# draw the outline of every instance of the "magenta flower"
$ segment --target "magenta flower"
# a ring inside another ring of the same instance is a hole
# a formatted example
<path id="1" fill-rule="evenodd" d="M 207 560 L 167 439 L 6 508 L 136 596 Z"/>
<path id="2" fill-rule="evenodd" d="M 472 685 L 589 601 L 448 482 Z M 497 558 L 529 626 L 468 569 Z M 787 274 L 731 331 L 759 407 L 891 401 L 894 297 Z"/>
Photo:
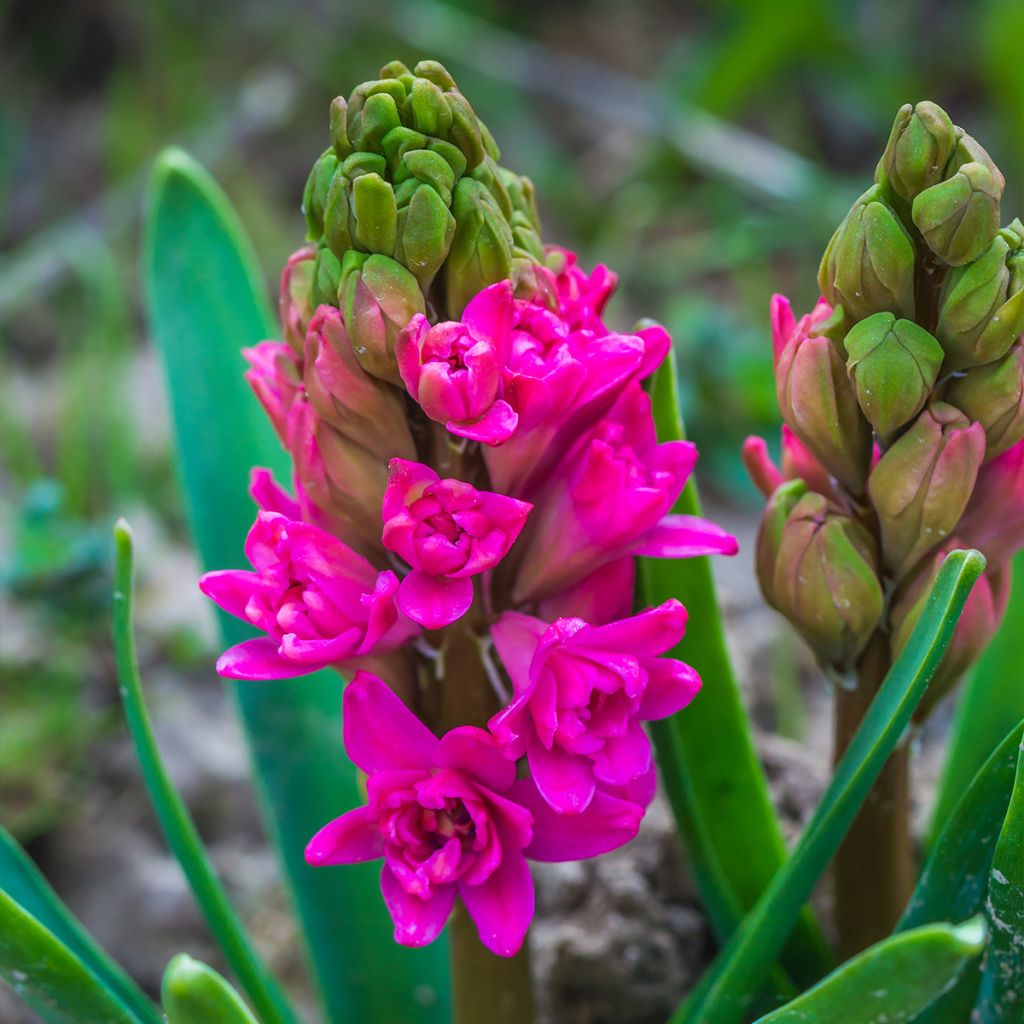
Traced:
<path id="1" fill-rule="evenodd" d="M 538 504 L 519 563 L 512 598 L 518 603 L 551 595 L 568 588 L 606 562 L 627 555 L 680 558 L 713 553 L 734 554 L 737 550 L 736 539 L 715 525 L 697 517 L 669 514 L 696 463 L 697 453 L 693 443 L 680 441 L 658 444 L 648 395 L 633 381 L 609 415 L 571 450 Z"/>
<path id="2" fill-rule="evenodd" d="M 650 786 L 653 767 L 651 747 L 640 721 L 664 718 L 686 706 L 699 690 L 700 680 L 694 669 L 680 661 L 656 657 L 682 640 L 687 616 L 682 603 L 672 600 L 628 619 L 597 627 L 577 618 L 562 618 L 551 624 L 518 612 L 506 612 L 492 628 L 492 637 L 515 689 L 513 702 L 491 719 L 489 727 L 509 759 L 526 756 L 537 789 L 556 813 L 574 814 L 586 809 L 600 789 Z"/>
<path id="3" fill-rule="evenodd" d="M 378 572 L 364 559 L 319 527 L 287 518 L 280 513 L 261 511 L 248 535 L 244 551 L 256 571 L 226 570 L 206 573 L 200 581 L 200 589 L 223 610 L 261 629 L 268 635 L 245 641 L 225 651 L 216 664 L 219 675 L 240 679 L 273 679 L 297 676 L 402 644 L 416 629 L 401 619 L 394 603 L 399 583 L 393 571 Z"/>
<path id="4" fill-rule="evenodd" d="M 608 333 L 601 319 L 604 308 L 618 284 L 618 276 L 603 264 L 599 264 L 588 274 L 579 266 L 577 254 L 565 248 L 553 245 L 545 247 L 545 252 L 552 266 L 551 274 L 560 316 L 572 330 L 588 330 L 598 335 Z"/>
<path id="5" fill-rule="evenodd" d="M 507 358 L 512 323 L 513 305 L 511 281 L 501 281 L 481 291 L 466 307 L 459 322 L 444 322 L 432 327 L 425 316 L 417 314 L 397 339 L 395 349 L 400 374 L 410 394 L 421 406 L 428 417 L 445 425 L 454 434 L 494 446 L 504 443 L 516 430 L 518 417 L 503 395 L 503 374 Z"/>
<path id="6" fill-rule="evenodd" d="M 502 755 L 493 737 L 472 725 L 454 729 L 438 740 L 379 678 L 360 671 L 343 694 L 344 740 L 348 756 L 367 776 L 368 805 L 351 810 L 323 827 L 307 845 L 306 860 L 314 866 L 356 863 L 384 857 L 381 879 L 383 897 L 394 922 L 396 942 L 409 946 L 424 946 L 440 935 L 458 895 L 477 927 L 481 942 L 496 955 L 513 956 L 520 948 L 534 913 L 534 889 L 526 859 L 563 860 L 598 855 L 625 843 L 636 834 L 642 809 L 610 795 L 595 801 L 591 811 L 567 822 L 545 809 L 529 779 L 516 780 L 516 767 Z"/>
<path id="7" fill-rule="evenodd" d="M 265 341 L 241 351 L 250 365 L 244 376 L 263 407 L 284 447 L 290 450 L 293 438 L 296 432 L 294 407 L 302 392 L 302 372 L 300 360 L 288 344 L 275 341 Z"/>
<path id="8" fill-rule="evenodd" d="M 414 621 L 432 630 L 456 621 L 471 607 L 474 591 L 472 577 L 493 568 L 502 560 L 520 533 L 532 508 L 531 504 L 476 488 L 456 479 L 441 479 L 429 466 L 394 458 L 389 464 L 389 476 L 382 507 L 384 546 L 399 555 L 413 570 L 402 580 L 398 593 L 398 607 Z"/>

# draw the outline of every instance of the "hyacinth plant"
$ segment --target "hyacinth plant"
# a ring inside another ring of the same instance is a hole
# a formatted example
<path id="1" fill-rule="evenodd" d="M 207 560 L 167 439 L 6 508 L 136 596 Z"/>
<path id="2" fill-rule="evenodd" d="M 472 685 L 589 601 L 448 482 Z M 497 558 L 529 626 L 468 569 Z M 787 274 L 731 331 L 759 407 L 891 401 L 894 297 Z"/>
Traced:
<path id="1" fill-rule="evenodd" d="M 150 322 L 166 368 L 191 522 L 227 646 L 216 667 L 233 689 L 252 749 L 254 773 L 327 1021 L 527 1024 L 535 1017 L 528 945 L 534 902 L 530 863 L 599 857 L 634 838 L 661 779 L 721 952 L 671 1020 L 688 1024 L 739 1024 L 744 1021 L 1010 1021 L 1024 975 L 1018 952 L 1024 927 L 1022 711 L 1010 696 L 992 722 L 973 780 L 952 783 L 916 888 L 906 823 L 906 732 L 984 649 L 1008 600 L 1009 560 L 1022 542 L 1022 235 L 1020 221 L 998 231 L 999 173 L 982 149 L 929 103 L 901 111 L 875 184 L 845 220 L 822 261 L 822 303 L 799 323 L 781 298 L 771 307 L 784 435 L 781 470 L 756 439 L 747 445 L 747 465 L 770 498 L 758 540 L 757 571 L 767 599 L 797 626 L 837 684 L 837 767 L 818 808 L 792 852 L 784 846 L 726 650 L 708 557 L 736 554 L 735 538 L 702 517 L 691 477 L 698 453 L 682 432 L 669 334 L 653 323 L 618 332 L 605 317 L 616 275 L 543 240 L 531 183 L 500 164 L 499 148 L 445 68 L 428 60 L 411 70 L 397 62 L 331 105 L 329 146 L 313 165 L 303 199 L 307 239 L 282 270 L 277 326 L 268 312 L 252 253 L 223 193 L 185 154 L 171 150 L 158 162 L 150 195 L 144 268 Z M 160 761 L 142 695 L 131 631 L 132 539 L 119 523 L 115 636 L 126 716 L 159 819 L 241 991 L 184 953 L 169 964 L 158 1009 L 85 933 L 9 836 L 0 832 L 0 972 L 48 1022 L 290 1023 L 299 1020 L 251 944 Z M 806 901 L 834 857 L 839 945 L 855 957 L 839 965 Z M 976 737 L 976 713 L 959 730 Z"/>

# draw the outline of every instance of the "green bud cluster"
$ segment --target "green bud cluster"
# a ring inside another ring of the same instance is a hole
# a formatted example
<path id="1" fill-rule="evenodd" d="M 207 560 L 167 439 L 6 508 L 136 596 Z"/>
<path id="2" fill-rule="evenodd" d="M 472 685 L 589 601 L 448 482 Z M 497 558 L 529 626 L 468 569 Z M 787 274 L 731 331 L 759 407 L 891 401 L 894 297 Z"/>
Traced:
<path id="1" fill-rule="evenodd" d="M 317 245 L 313 300 L 346 308 L 352 305 L 351 277 L 367 265 L 352 256 L 378 257 L 373 269 L 379 279 L 384 273 L 380 260 L 396 265 L 386 273 L 404 295 L 414 284 L 422 296 L 417 304 L 457 318 L 467 299 L 491 283 L 524 272 L 543 258 L 537 214 L 531 182 L 498 165 L 499 150 L 485 124 L 479 119 L 447 70 L 436 61 L 422 61 L 411 71 L 398 61 L 384 66 L 378 79 L 358 85 L 347 100 L 337 96 L 330 107 L 330 145 L 313 165 L 302 200 L 309 240 Z"/>

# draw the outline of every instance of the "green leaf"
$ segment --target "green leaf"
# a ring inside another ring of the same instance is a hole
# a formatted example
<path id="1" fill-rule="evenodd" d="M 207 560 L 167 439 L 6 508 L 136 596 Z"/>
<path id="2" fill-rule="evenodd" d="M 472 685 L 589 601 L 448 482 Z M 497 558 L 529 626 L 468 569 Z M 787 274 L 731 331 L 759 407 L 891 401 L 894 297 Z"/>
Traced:
<path id="1" fill-rule="evenodd" d="M 1014 724 L 1024 716 L 1024 550 L 1012 562 L 1013 579 L 1010 599 L 1002 626 L 969 677 L 959 701 L 950 737 L 943 776 L 931 823 L 932 839 L 938 836 L 962 794 L 991 753 Z"/>
<path id="2" fill-rule="evenodd" d="M 74 916 L 13 837 L 0 824 L 0 890 L 54 935 L 103 985 L 115 997 L 143 1024 L 159 1024 L 160 1017 L 152 1002 L 123 970 L 93 939 Z"/>
<path id="3" fill-rule="evenodd" d="M 811 989 L 791 1002 L 758 1020 L 755 1024 L 806 1024 L 811 1021 L 832 1024 L 883 1024 L 895 1021 L 905 1021 L 937 999 L 984 948 L 986 931 L 983 917 L 978 916 L 958 926 L 931 924 L 885 939 L 847 962 Z"/>
<path id="4" fill-rule="evenodd" d="M 243 926 L 212 868 L 190 814 L 167 772 L 157 747 L 144 697 L 136 660 L 132 613 L 134 560 L 132 533 L 123 519 L 115 527 L 114 641 L 122 703 L 145 783 L 164 834 L 223 953 L 266 1024 L 297 1024 L 297 1018 L 253 947 Z"/>
<path id="5" fill-rule="evenodd" d="M 993 858 L 1014 785 L 1019 751 L 1024 733 L 1023 721 L 1006 737 L 979 772 L 960 800 L 928 858 L 909 904 L 897 927 L 898 933 L 928 923 L 946 920 L 960 920 L 984 910 Z M 978 990 L 980 975 L 975 965 L 961 973 L 953 987 L 914 1019 L 915 1024 L 963 1024 L 967 1019 Z"/>
<path id="6" fill-rule="evenodd" d="M 838 848 L 859 809 L 905 729 L 947 647 L 972 585 L 984 570 L 985 560 L 978 551 L 953 551 L 944 561 L 912 637 L 890 670 L 835 771 L 828 788 L 790 857 L 683 1006 L 671 1017 L 674 1024 L 741 1024 L 816 882 Z"/>
<path id="7" fill-rule="evenodd" d="M 975 1011 L 976 1019 L 987 1024 L 1019 1022 L 1024 1014 L 1024 745 L 1018 753 L 1018 765 L 1013 792 L 995 850 L 989 884 L 987 910 L 991 937 L 982 966 L 982 977 L 979 997 Z"/>
<path id="8" fill-rule="evenodd" d="M 703 904 L 721 941 L 727 939 L 785 862 L 787 852 L 752 739 L 740 691 L 731 665 L 709 557 L 680 560 L 640 559 L 640 574 L 644 604 L 655 605 L 675 596 L 684 602 L 689 614 L 686 638 L 672 653 L 697 669 L 704 683 L 693 704 L 669 719 L 650 724 L 664 784 L 690 859 Z M 833 965 L 827 946 L 810 912 L 803 911 L 787 946 L 783 963 L 795 979 L 805 985 L 817 980 Z M 653 380 L 652 400 L 659 441 L 679 440 L 685 436 L 679 408 L 675 355 L 671 353 Z M 692 479 L 673 511 L 699 516 L 701 505 Z"/>
<path id="9" fill-rule="evenodd" d="M 162 1004 L 169 1024 L 259 1024 L 238 994 L 224 978 L 211 968 L 185 954 L 179 954 L 171 960 L 165 971 L 161 987 Z"/>
<path id="10" fill-rule="evenodd" d="M 115 994 L 83 962 L 32 915 L 5 893 L 0 892 L 0 976 L 50 1024 L 138 1024 L 139 1020 L 153 1020 L 152 1013 L 143 1018 L 135 1016 Z"/>
<path id="11" fill-rule="evenodd" d="M 275 334 L 252 248 L 226 197 L 209 175 L 184 153 L 170 149 L 155 165 L 147 200 L 143 272 L 150 328 L 166 369 L 187 511 L 203 564 L 209 569 L 241 567 L 245 533 L 255 514 L 246 491 L 250 466 L 268 466 L 281 481 L 289 478 L 288 461 L 242 376 L 246 367 L 239 350 Z M 378 871 L 373 865 L 312 869 L 304 861 L 305 843 L 324 823 L 362 802 L 354 769 L 344 756 L 341 734 L 341 682 L 335 673 L 323 672 L 290 681 L 232 684 L 254 756 L 256 784 L 292 891 L 330 1020 L 390 1020 L 425 1024 L 447 1020 L 449 1002 L 445 946 L 443 940 L 422 951 L 397 948 L 379 892 Z M 224 641 L 234 644 L 252 635 L 238 619 L 218 616 Z"/>

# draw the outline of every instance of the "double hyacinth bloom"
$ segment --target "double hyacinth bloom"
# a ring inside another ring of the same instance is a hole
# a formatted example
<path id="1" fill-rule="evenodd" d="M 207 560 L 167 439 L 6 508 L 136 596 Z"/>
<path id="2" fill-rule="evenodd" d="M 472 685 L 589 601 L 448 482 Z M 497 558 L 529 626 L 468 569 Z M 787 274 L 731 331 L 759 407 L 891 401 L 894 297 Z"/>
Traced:
<path id="1" fill-rule="evenodd" d="M 343 699 L 344 739 L 349 758 L 368 775 L 366 806 L 348 810 L 313 837 L 306 856 L 316 866 L 383 858 L 382 889 L 400 943 L 420 946 L 436 938 L 459 897 L 491 951 L 510 956 L 522 945 L 534 901 L 527 862 L 596 856 L 632 839 L 654 791 L 652 752 L 641 723 L 675 713 L 695 698 L 701 681 L 683 661 L 659 657 L 682 640 L 687 615 L 677 600 L 634 616 L 634 558 L 735 553 L 736 540 L 709 522 L 671 513 L 697 459 L 689 442 L 658 443 L 645 382 L 664 360 L 672 341 L 660 326 L 617 333 L 602 319 L 617 279 L 605 266 L 586 273 L 570 251 L 541 246 L 531 184 L 500 166 L 495 144 L 443 67 L 427 61 L 412 71 L 397 63 L 332 107 L 332 145 L 313 168 L 304 203 L 310 242 L 289 260 L 282 276 L 280 306 L 285 342 L 264 342 L 247 351 L 250 382 L 294 464 L 294 498 L 261 469 L 253 473 L 252 492 L 261 509 L 246 546 L 253 570 L 208 573 L 201 586 L 214 601 L 261 632 L 220 658 L 221 674 L 258 681 L 293 676 L 329 665 L 354 676 Z"/>
<path id="2" fill-rule="evenodd" d="M 778 401 L 783 420 L 781 467 L 774 463 L 762 438 L 748 438 L 743 454 L 751 477 L 769 500 L 758 537 L 757 572 L 767 600 L 792 621 L 824 664 L 843 673 L 853 671 L 870 642 L 894 655 L 904 646 L 943 556 L 955 545 L 978 547 L 989 561 L 920 712 L 933 705 L 977 657 L 999 624 L 1009 581 L 1009 561 L 1024 545 L 1021 505 L 1024 494 L 1024 227 L 1018 219 L 998 230 L 1002 177 L 983 149 L 932 103 L 901 109 L 871 189 L 858 199 L 826 249 L 818 277 L 823 296 L 810 314 L 797 319 L 785 297 L 774 296 L 770 312 Z M 986 183 L 964 199 L 961 186 L 966 179 Z M 923 240 L 927 256 L 911 242 L 913 228 Z"/>

